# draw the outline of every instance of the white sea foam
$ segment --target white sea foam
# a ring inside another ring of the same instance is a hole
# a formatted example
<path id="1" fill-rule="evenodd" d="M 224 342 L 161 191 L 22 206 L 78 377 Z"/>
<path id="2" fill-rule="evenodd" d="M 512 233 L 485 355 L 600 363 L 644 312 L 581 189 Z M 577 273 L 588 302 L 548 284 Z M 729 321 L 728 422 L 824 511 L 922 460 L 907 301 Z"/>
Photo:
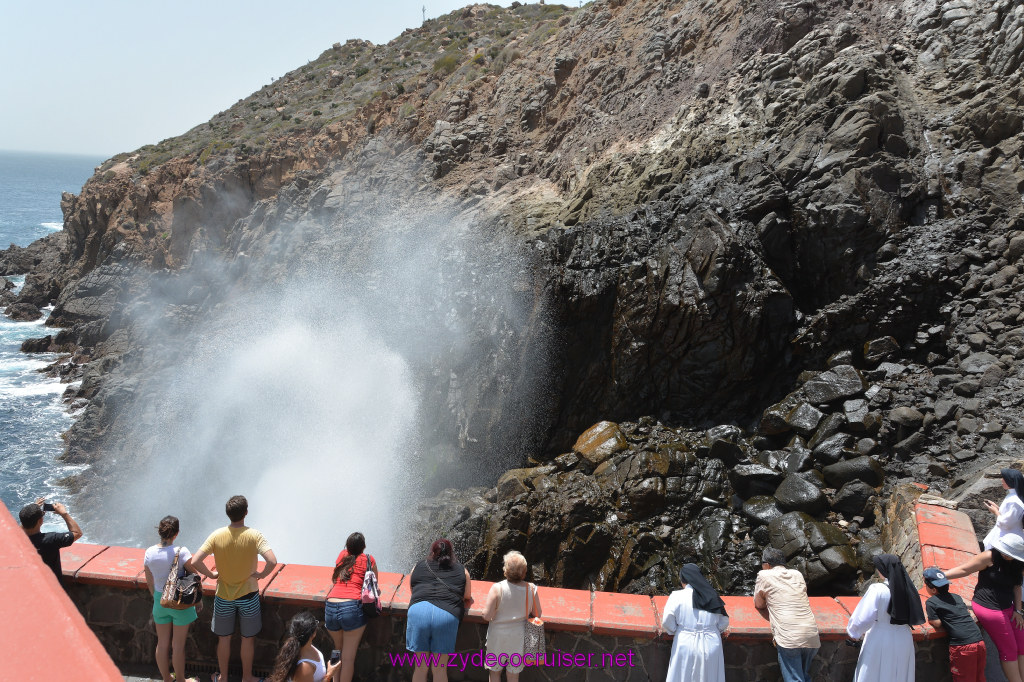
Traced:
<path id="1" fill-rule="evenodd" d="M 43 227 L 56 231 L 62 230 L 64 226 L 63 222 L 43 222 L 39 224 Z"/>
<path id="2" fill-rule="evenodd" d="M 66 387 L 55 380 L 53 381 L 21 386 L 13 386 L 5 385 L 0 381 L 0 396 L 12 396 L 16 397 L 37 396 L 51 394 L 62 394 Z"/>

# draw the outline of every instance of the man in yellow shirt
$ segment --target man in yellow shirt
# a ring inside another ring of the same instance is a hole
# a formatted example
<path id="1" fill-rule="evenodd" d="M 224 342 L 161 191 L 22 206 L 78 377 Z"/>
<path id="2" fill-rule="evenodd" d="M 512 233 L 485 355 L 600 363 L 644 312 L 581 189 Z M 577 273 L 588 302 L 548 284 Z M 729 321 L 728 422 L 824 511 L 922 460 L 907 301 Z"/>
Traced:
<path id="1" fill-rule="evenodd" d="M 218 581 L 211 624 L 213 633 L 219 636 L 217 655 L 220 672 L 213 679 L 217 682 L 226 682 L 230 655 L 230 641 L 234 631 L 236 613 L 240 623 L 243 682 L 257 682 L 252 673 L 254 654 L 254 637 L 261 631 L 262 623 L 258 587 L 258 580 L 270 575 L 278 563 L 267 541 L 261 532 L 243 525 L 247 512 L 247 499 L 243 496 L 237 495 L 230 498 L 225 507 L 230 524 L 213 532 L 189 561 L 197 572 Z M 211 554 L 215 557 L 216 570 L 211 570 L 202 562 Z M 257 570 L 260 555 L 266 561 L 262 571 Z"/>

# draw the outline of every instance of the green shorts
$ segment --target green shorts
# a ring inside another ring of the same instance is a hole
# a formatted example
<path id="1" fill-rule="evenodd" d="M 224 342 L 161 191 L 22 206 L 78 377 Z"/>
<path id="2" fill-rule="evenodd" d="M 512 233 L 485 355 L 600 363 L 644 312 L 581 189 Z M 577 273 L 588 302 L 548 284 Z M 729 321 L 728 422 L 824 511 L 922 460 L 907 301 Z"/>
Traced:
<path id="1" fill-rule="evenodd" d="M 180 610 L 166 608 L 160 605 L 161 592 L 157 591 L 154 594 L 154 603 L 152 611 L 153 619 L 156 624 L 172 624 L 176 626 L 189 625 L 197 619 L 197 614 L 194 606 L 186 609 Z"/>

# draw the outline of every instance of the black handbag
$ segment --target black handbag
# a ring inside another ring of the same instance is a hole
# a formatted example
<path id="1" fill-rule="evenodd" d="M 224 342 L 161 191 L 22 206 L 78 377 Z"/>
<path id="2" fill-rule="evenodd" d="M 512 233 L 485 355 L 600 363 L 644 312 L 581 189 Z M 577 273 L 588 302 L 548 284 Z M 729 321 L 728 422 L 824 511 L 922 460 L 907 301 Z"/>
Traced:
<path id="1" fill-rule="evenodd" d="M 196 573 L 187 573 L 181 577 L 177 577 L 180 548 L 175 550 L 175 557 L 169 572 L 167 581 L 161 593 L 160 605 L 166 608 L 178 610 L 183 610 L 194 606 L 202 600 L 202 578 Z"/>

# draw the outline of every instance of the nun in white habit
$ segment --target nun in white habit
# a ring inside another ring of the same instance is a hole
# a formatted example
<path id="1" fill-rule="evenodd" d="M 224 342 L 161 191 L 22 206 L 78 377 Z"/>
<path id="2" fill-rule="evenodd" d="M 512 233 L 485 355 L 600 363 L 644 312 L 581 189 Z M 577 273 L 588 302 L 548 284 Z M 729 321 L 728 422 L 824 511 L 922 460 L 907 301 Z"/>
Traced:
<path id="1" fill-rule="evenodd" d="M 854 639 L 863 639 L 853 682 L 915 682 L 915 655 L 911 626 L 924 623 L 925 619 L 919 594 L 898 557 L 890 553 L 873 556 L 873 564 L 884 581 L 871 585 L 859 602 L 848 623 L 847 632 Z"/>
<path id="2" fill-rule="evenodd" d="M 728 628 L 729 622 L 723 601 L 695 564 L 685 564 L 679 573 L 683 589 L 672 592 L 668 598 L 662 622 L 662 629 L 667 633 L 674 635 L 666 682 L 725 682 L 725 672 L 721 633 Z"/>
<path id="3" fill-rule="evenodd" d="M 1024 474 L 1015 469 L 1003 468 L 1001 474 L 1003 488 L 1008 491 L 1002 502 L 998 506 L 989 500 L 984 500 L 985 507 L 997 517 L 993 527 L 984 539 L 983 544 L 985 550 L 992 549 L 996 540 L 1008 534 L 1024 537 Z"/>

